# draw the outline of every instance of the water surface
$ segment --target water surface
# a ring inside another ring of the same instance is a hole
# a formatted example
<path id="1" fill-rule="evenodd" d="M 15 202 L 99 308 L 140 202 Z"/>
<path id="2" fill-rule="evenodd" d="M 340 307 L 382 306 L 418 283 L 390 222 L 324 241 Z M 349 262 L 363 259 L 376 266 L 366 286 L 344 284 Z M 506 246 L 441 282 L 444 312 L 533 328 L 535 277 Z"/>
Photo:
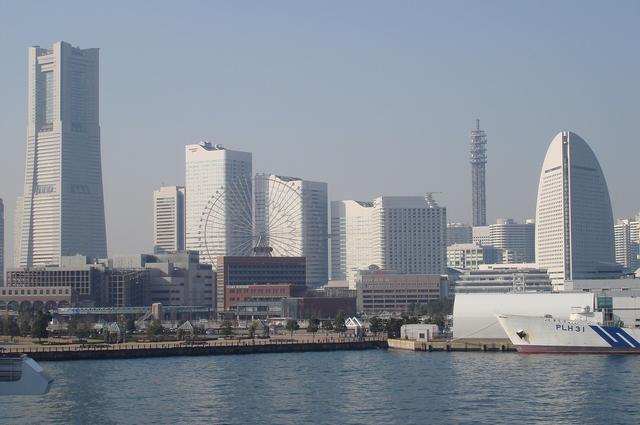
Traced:
<path id="1" fill-rule="evenodd" d="M 362 351 L 270 354 L 57 362 L 40 362 L 55 381 L 50 393 L 45 396 L 0 397 L 0 423 L 111 424 L 173 423 L 178 424 L 376 424 L 509 423 L 636 424 L 640 415 L 640 356 L 622 356 L 520 355 L 512 353 L 420 353 L 379 350 Z"/>

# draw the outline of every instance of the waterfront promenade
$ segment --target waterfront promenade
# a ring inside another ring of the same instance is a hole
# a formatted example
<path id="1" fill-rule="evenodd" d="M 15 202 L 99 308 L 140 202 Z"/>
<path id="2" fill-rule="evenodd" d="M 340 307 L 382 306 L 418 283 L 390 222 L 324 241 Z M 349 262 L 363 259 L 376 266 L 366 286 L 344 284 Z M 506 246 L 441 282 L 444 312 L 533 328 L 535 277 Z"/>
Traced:
<path id="1" fill-rule="evenodd" d="M 36 360 L 51 361 L 64 360 L 106 359 L 152 357 L 217 355 L 236 354 L 269 353 L 318 351 L 353 350 L 359 350 L 381 348 L 387 348 L 386 339 L 382 337 L 365 337 L 361 338 L 330 336 L 319 336 L 314 338 L 304 337 L 297 338 L 245 339 L 211 340 L 192 343 L 180 341 L 146 342 L 130 342 L 114 344 L 50 344 L 46 345 L 36 344 L 24 344 L 6 345 L 2 347 L 4 353 L 24 353 Z"/>

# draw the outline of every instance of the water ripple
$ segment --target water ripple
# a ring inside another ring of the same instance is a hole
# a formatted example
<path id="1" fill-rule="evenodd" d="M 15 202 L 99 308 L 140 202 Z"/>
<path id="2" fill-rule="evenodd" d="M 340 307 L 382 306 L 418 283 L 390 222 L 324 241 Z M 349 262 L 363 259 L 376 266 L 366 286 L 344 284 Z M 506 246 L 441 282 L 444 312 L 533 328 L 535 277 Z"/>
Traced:
<path id="1" fill-rule="evenodd" d="M 0 397 L 0 423 L 105 424 L 172 423 L 179 424 L 449 424 L 524 423 L 533 424 L 560 424 L 635 423 L 639 413 L 640 377 L 636 372 L 640 365 L 640 356 L 550 356 L 495 353 L 418 353 L 375 350 L 369 351 L 246 355 L 238 356 L 182 357 L 153 359 L 52 362 L 42 364 L 55 379 L 51 392 L 43 397 Z"/>

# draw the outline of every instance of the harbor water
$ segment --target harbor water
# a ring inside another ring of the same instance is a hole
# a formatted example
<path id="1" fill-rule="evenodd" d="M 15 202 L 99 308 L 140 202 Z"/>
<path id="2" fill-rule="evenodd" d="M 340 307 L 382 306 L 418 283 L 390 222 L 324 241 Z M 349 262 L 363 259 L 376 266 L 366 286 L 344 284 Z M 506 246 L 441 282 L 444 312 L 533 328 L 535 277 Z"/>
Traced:
<path id="1" fill-rule="evenodd" d="M 92 360 L 40 363 L 55 380 L 49 394 L 41 396 L 0 397 L 0 424 L 46 423 L 65 424 L 376 424 L 500 423 L 635 424 L 640 416 L 640 356 L 570 355 L 522 355 L 514 353 L 422 353 L 379 350 L 155 358 L 123 360 Z"/>

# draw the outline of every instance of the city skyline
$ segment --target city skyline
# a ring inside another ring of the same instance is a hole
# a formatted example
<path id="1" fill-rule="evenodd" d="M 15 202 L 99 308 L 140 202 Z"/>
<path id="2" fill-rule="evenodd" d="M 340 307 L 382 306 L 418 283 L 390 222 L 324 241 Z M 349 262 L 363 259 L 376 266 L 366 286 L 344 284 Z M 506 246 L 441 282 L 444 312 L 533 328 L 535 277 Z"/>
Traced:
<path id="1" fill-rule="evenodd" d="M 469 170 L 467 166 L 468 130 L 477 116 L 491 135 L 492 159 L 487 171 L 488 223 L 497 217 L 515 217 L 518 222 L 534 215 L 536 179 L 550 136 L 565 127 L 577 131 L 590 141 L 609 181 L 615 218 L 633 216 L 639 210 L 633 189 L 624 183 L 639 147 L 624 140 L 634 140 L 633 117 L 635 105 L 617 101 L 632 96 L 637 86 L 620 88 L 606 84 L 600 78 L 611 67 L 619 79 L 627 79 L 623 73 L 634 74 L 639 64 L 621 56 L 629 40 L 622 37 L 630 30 L 625 20 L 615 28 L 608 40 L 591 44 L 590 51 L 575 44 L 580 36 L 592 40 L 602 35 L 596 29 L 593 33 L 574 28 L 575 33 L 560 33 L 560 48 L 544 55 L 540 49 L 544 42 L 536 38 L 525 46 L 533 50 L 535 58 L 557 59 L 572 47 L 578 50 L 571 55 L 578 62 L 586 62 L 596 66 L 581 70 L 581 78 L 573 80 L 574 74 L 558 69 L 539 78 L 553 84 L 534 97 L 539 106 L 501 109 L 494 104 L 510 100 L 521 106 L 532 94 L 525 87 L 510 97 L 505 91 L 517 82 L 512 79 L 501 85 L 484 71 L 481 79 L 495 84 L 490 88 L 472 88 L 471 93 L 491 100 L 457 107 L 455 92 L 469 90 L 466 74 L 456 74 L 444 85 L 453 98 L 448 99 L 443 90 L 434 92 L 436 105 L 447 99 L 441 111 L 436 111 L 425 90 L 442 75 L 442 66 L 423 73 L 430 61 L 418 61 L 414 71 L 404 50 L 382 75 L 373 68 L 364 85 L 355 85 L 341 95 L 335 90 L 355 81 L 353 73 L 338 79 L 334 60 L 357 50 L 358 41 L 344 33 L 344 22 L 338 28 L 348 41 L 334 56 L 321 49 L 334 41 L 311 38 L 319 57 L 333 59 L 324 80 L 300 60 L 292 75 L 279 67 L 278 73 L 267 72 L 268 81 L 253 78 L 246 63 L 228 54 L 255 52 L 247 43 L 232 40 L 227 47 L 216 44 L 214 48 L 223 51 L 227 67 L 214 68 L 206 61 L 204 69 L 219 70 L 223 74 L 207 80 L 195 64 L 169 69 L 180 76 L 205 84 L 205 92 L 220 91 L 221 98 L 205 96 L 212 110 L 205 115 L 194 110 L 205 99 L 190 92 L 190 98 L 175 93 L 175 80 L 169 79 L 165 87 L 176 97 L 176 104 L 195 101 L 187 113 L 165 103 L 166 112 L 153 105 L 152 83 L 166 72 L 143 79 L 135 68 L 138 50 L 124 45 L 120 37 L 111 38 L 106 28 L 97 28 L 96 34 L 85 26 L 60 30 L 70 16 L 44 24 L 35 30 L 17 28 L 8 21 L 5 31 L 13 33 L 0 41 L 7 53 L 6 67 L 0 75 L 7 86 L 7 104 L 0 111 L 7 118 L 3 130 L 3 182 L 21 181 L 26 121 L 26 76 L 23 74 L 27 47 L 34 44 L 47 45 L 63 38 L 75 45 L 101 48 L 103 58 L 101 72 L 102 93 L 107 93 L 101 101 L 107 230 L 111 255 L 150 251 L 150 195 L 161 183 L 184 185 L 182 160 L 178 156 L 186 144 L 206 139 L 255 154 L 254 169 L 328 182 L 330 199 L 372 199 L 376 194 L 418 194 L 439 189 L 438 202 L 447 207 L 450 221 L 470 222 Z M 418 29 L 416 21 L 408 27 L 415 31 L 413 44 L 432 54 L 445 48 L 468 50 L 443 41 L 440 48 L 425 42 L 427 34 L 447 34 L 450 30 L 437 26 L 432 32 Z M 319 77 L 327 96 L 315 97 L 320 109 L 289 91 Z M 13 207 L 20 188 L 13 183 L 3 183 L 0 196 L 6 200 L 6 223 L 13 223 Z M 175 44 L 160 47 L 184 54 L 208 38 L 182 27 L 185 52 Z M 399 76 L 408 71 L 412 86 L 419 90 L 407 97 L 405 87 L 391 80 L 387 88 L 378 80 L 383 75 Z M 231 6 L 202 7 L 243 23 L 254 21 Z M 464 22 L 476 6 L 465 12 L 458 8 L 439 8 L 430 15 L 420 6 L 415 13 L 430 20 L 437 15 L 459 13 Z M 155 147 L 169 155 L 152 155 L 157 166 L 142 172 L 138 162 Z M 354 173 L 348 169 L 355 159 L 367 164 L 367 169 L 389 169 L 394 173 Z M 547 19 L 558 11 L 558 21 L 569 6 L 534 8 L 533 12 Z M 407 11 L 395 11 L 389 29 L 398 33 Z M 131 105 L 144 105 L 149 111 L 141 111 L 133 122 L 126 114 Z M 293 8 L 302 23 L 310 18 L 313 7 Z M 216 80 L 230 80 L 233 94 L 244 87 L 254 93 L 241 90 L 239 98 L 224 90 Z M 121 89 L 113 84 L 124 71 L 138 83 L 136 91 L 130 83 L 120 80 Z M 363 56 L 346 63 L 349 73 L 368 63 Z M 267 31 L 281 17 L 276 7 L 261 29 Z M 270 97 L 269 82 L 284 90 L 284 101 Z M 382 7 L 367 13 L 365 25 L 379 21 Z M 524 53 L 509 64 L 522 72 L 527 63 Z M 249 107 L 241 116 L 238 101 L 256 101 L 261 108 Z M 276 100 L 264 118 L 256 114 L 265 111 L 262 97 Z M 323 108 L 339 99 L 347 104 L 336 112 Z M 275 60 L 262 55 L 255 58 L 263 65 L 275 66 Z M 375 108 L 358 109 L 362 99 L 374 100 Z M 170 11 L 164 6 L 152 15 L 165 20 Z M 595 6 L 587 5 L 586 20 L 595 19 Z M 17 6 L 3 15 L 9 17 L 31 6 Z M 370 48 L 375 37 L 366 25 L 361 31 L 374 38 L 362 44 Z M 564 98 L 561 110 L 551 106 L 556 95 Z M 500 38 L 499 51 L 504 52 L 514 46 Z M 11 232 L 7 232 L 7 253 L 13 253 Z M 345 7 L 345 21 L 353 18 L 355 11 Z M 621 50 L 609 49 L 608 42 L 615 40 Z M 295 23 L 288 29 L 295 33 L 304 31 Z M 241 80 L 228 67 L 237 64 Z M 224 34 L 236 34 L 232 27 L 219 30 Z M 381 54 L 395 45 L 379 45 Z M 381 107 L 386 99 L 399 107 Z M 80 7 L 71 16 L 89 11 Z M 489 41 L 501 34 L 484 35 Z M 522 149 L 530 149 L 523 162 Z M 573 108 L 583 102 L 591 107 Z M 132 24 L 124 22 L 124 34 Z M 511 16 L 525 12 L 509 10 Z M 304 107 L 291 109 L 297 101 Z M 123 63 L 133 61 L 130 70 Z"/>

